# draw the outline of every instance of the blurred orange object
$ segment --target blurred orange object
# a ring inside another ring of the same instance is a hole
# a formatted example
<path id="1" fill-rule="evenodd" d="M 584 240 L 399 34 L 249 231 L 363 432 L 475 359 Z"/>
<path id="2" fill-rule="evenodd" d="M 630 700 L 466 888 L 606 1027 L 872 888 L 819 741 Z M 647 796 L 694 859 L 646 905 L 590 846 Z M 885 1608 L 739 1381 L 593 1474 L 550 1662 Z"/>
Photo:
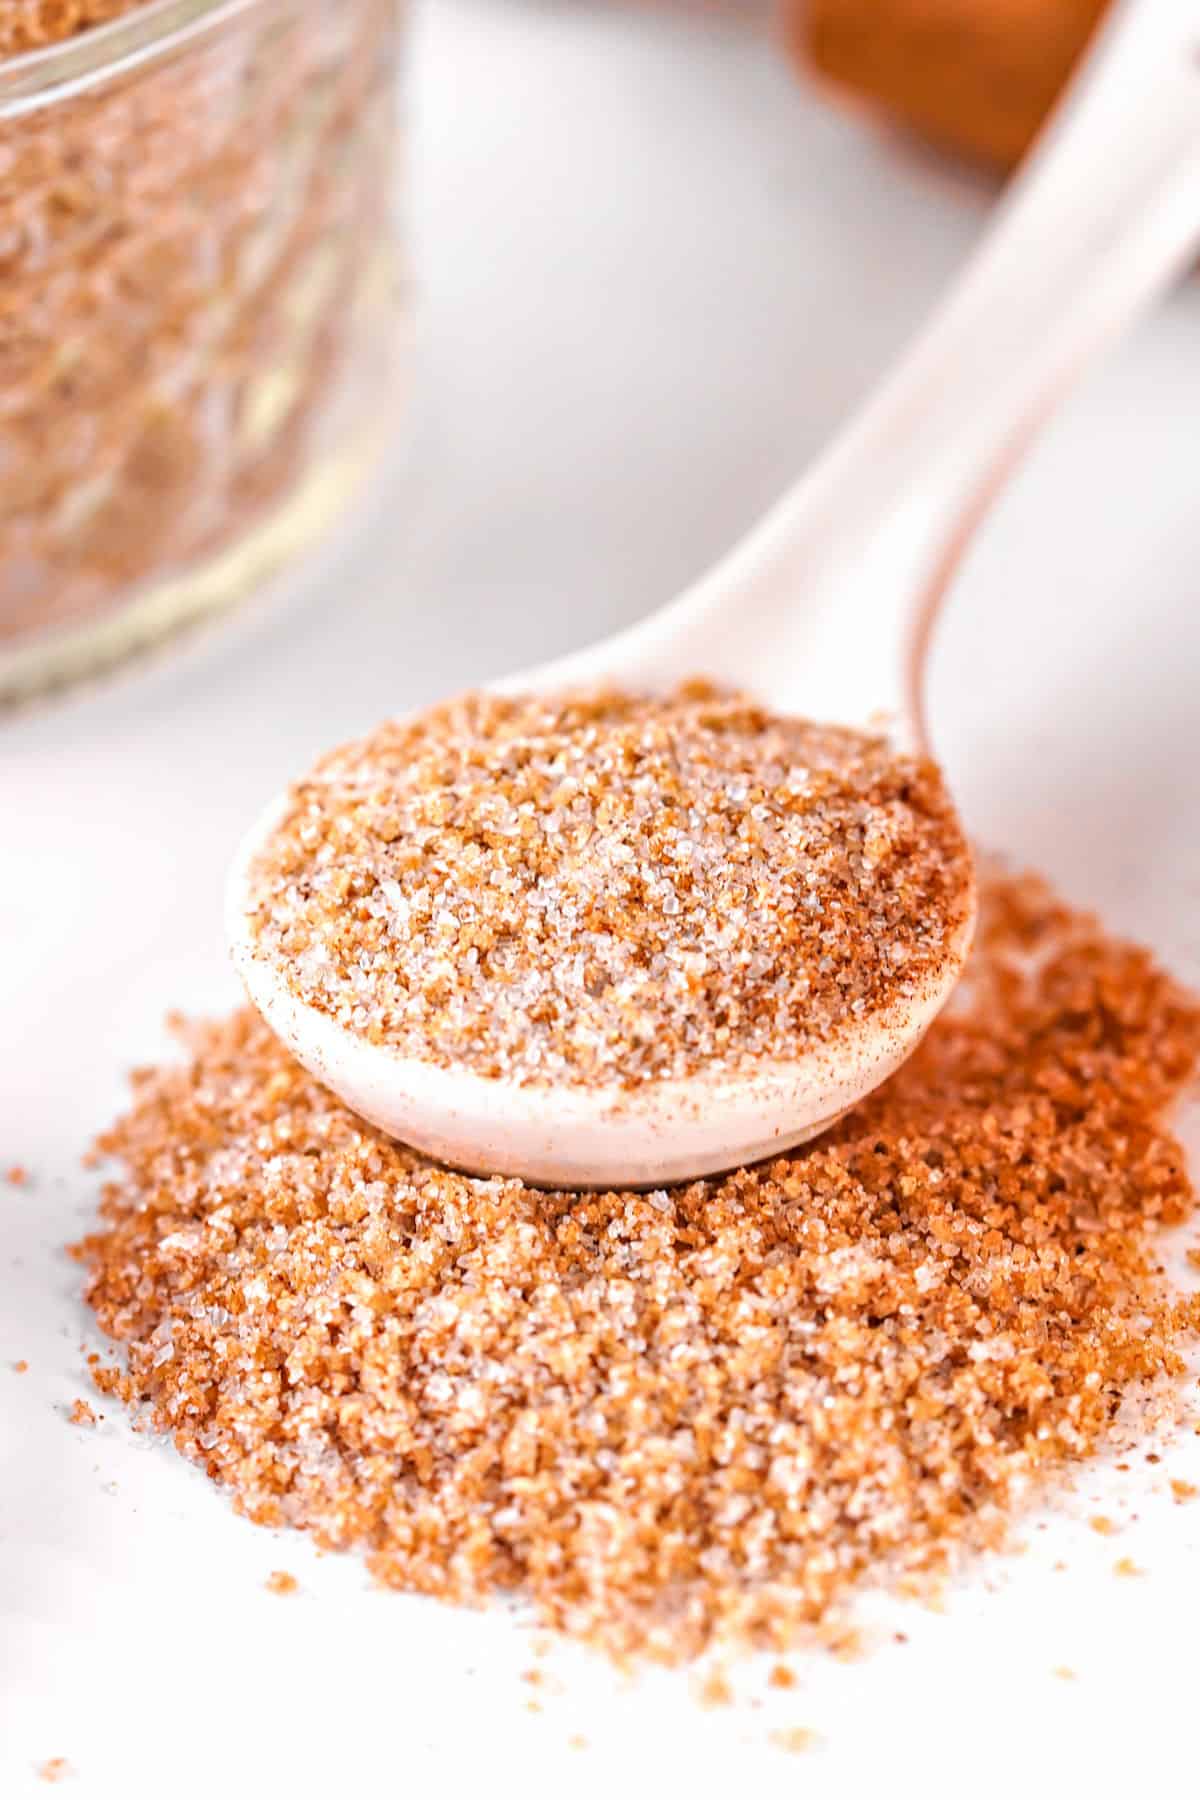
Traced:
<path id="1" fill-rule="evenodd" d="M 994 167 L 1008 169 L 1019 160 L 1051 107 L 1107 5 L 1107 0 L 783 0 L 784 19 L 791 43 L 806 62 L 827 77 L 875 103 L 936 144 Z"/>

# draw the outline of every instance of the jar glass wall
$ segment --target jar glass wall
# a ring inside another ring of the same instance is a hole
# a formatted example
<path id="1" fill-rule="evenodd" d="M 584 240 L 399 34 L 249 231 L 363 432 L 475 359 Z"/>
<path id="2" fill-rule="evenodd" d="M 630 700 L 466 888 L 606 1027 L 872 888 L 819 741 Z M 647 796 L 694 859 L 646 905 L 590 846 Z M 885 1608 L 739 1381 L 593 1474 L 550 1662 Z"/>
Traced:
<path id="1" fill-rule="evenodd" d="M 0 697 L 12 698 L 92 672 L 179 624 L 230 602 L 307 543 L 338 511 L 396 417 L 398 314 L 392 203 L 395 181 L 398 0 L 150 0 L 122 17 L 48 49 L 0 62 Z"/>

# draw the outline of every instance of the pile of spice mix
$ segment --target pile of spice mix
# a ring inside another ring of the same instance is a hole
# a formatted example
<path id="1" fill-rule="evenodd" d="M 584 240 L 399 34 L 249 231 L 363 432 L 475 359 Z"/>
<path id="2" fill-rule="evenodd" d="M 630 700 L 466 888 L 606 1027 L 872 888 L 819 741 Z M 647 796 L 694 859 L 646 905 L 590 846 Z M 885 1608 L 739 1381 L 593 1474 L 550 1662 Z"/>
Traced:
<path id="1" fill-rule="evenodd" d="M 684 1660 L 721 1643 L 784 1646 L 869 1584 L 918 1582 L 964 1548 L 1001 1543 L 1014 1517 L 1055 1475 L 1105 1445 L 1122 1402 L 1181 1408 L 1183 1357 L 1200 1326 L 1200 1302 L 1171 1289 L 1160 1263 L 1160 1232 L 1191 1217 L 1196 1198 L 1167 1118 L 1200 1060 L 1200 1006 L 1142 951 L 1060 902 L 1039 880 L 989 873 L 980 882 L 980 929 L 961 988 L 908 1065 L 819 1141 L 756 1167 L 658 1192 L 547 1193 L 508 1179 L 476 1180 L 428 1162 L 360 1121 L 292 1060 L 253 1012 L 179 1028 L 187 1059 L 135 1075 L 132 1108 L 97 1145 L 113 1168 L 97 1229 L 78 1246 L 91 1306 L 119 1355 L 96 1379 L 226 1488 L 253 1521 L 308 1529 L 322 1546 L 361 1550 L 382 1583 L 474 1606 L 515 1594 L 543 1621 L 623 1657 Z"/>

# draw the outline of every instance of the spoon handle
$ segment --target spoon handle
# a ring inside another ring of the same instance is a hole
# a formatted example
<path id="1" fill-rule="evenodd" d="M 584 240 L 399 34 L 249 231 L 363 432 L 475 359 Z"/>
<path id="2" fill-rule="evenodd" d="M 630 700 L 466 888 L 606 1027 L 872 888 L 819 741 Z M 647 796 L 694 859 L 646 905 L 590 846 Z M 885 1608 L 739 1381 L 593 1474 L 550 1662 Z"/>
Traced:
<path id="1" fill-rule="evenodd" d="M 735 550 L 690 592 L 607 647 L 605 672 L 646 681 L 668 680 L 690 668 L 748 688 L 795 711 L 854 723 L 889 714 L 900 738 L 922 742 L 920 667 L 930 620 L 970 531 L 1034 432 L 1086 367 L 1182 269 L 1200 238 L 1200 0 L 1125 0 L 1112 15 L 1042 139 L 999 205 L 983 241 L 893 372 L 810 471 Z"/>

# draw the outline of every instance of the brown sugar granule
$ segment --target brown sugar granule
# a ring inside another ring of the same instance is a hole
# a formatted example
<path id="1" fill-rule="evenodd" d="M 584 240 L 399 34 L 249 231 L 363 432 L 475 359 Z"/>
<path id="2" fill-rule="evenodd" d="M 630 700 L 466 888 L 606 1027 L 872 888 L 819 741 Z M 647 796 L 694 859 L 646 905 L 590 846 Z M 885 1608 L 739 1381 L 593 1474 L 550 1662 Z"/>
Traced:
<path id="1" fill-rule="evenodd" d="M 970 857 L 937 767 L 892 752 L 883 738 L 770 714 L 743 698 L 694 682 L 660 698 L 610 691 L 510 699 L 472 693 L 332 752 L 298 785 L 251 873 L 254 942 L 297 995 L 363 1037 L 425 1060 L 525 1082 L 637 1082 L 733 1068 L 756 1057 L 801 1053 L 929 989 L 955 960 L 970 901 Z"/>
<path id="2" fill-rule="evenodd" d="M 796 1685 L 796 1678 L 793 1671 L 786 1664 L 778 1663 L 773 1666 L 768 1679 L 771 1687 L 779 1689 L 790 1689 Z"/>
<path id="3" fill-rule="evenodd" d="M 48 1783 L 56 1783 L 64 1779 L 71 1772 L 66 1757 L 53 1757 L 43 1762 L 37 1769 L 37 1774 L 40 1779 Z"/>
<path id="4" fill-rule="evenodd" d="M 288 1595 L 296 1593 L 300 1587 L 296 1577 L 289 1572 L 282 1570 L 276 1570 L 271 1573 L 264 1584 L 269 1591 L 276 1595 Z"/>
<path id="5" fill-rule="evenodd" d="M 1130 1578 L 1143 1576 L 1145 1572 L 1131 1557 L 1122 1557 L 1113 1564 L 1113 1573 L 1119 1577 Z"/>
<path id="6" fill-rule="evenodd" d="M 709 1710 L 731 1706 L 734 1700 L 734 1691 L 728 1677 L 723 1670 L 715 1669 L 707 1672 L 702 1679 L 697 1690 L 697 1696 L 702 1706 Z"/>
<path id="7" fill-rule="evenodd" d="M 1172 1479 L 1170 1483 L 1171 1491 L 1175 1500 L 1180 1503 L 1187 1502 L 1195 1498 L 1200 1491 L 1195 1484 L 1181 1479 Z"/>
<path id="8" fill-rule="evenodd" d="M 1113 1535 L 1118 1531 L 1118 1527 L 1112 1519 L 1105 1515 L 1093 1515 L 1088 1522 L 1093 1531 L 1101 1535 Z"/>
<path id="9" fill-rule="evenodd" d="M 1054 1668 L 1052 1672 L 1055 1677 L 1061 1680 L 1068 1681 L 1073 1681 L 1077 1679 L 1076 1671 L 1072 1668 L 1066 1665 L 1059 1665 Z"/>
<path id="10" fill-rule="evenodd" d="M 769 1740 L 775 1747 L 791 1753 L 803 1753 L 813 1748 L 817 1741 L 817 1734 L 809 1728 L 799 1727 L 773 1729 L 769 1735 Z"/>
<path id="11" fill-rule="evenodd" d="M 382 1582 L 472 1605 L 516 1591 L 538 1619 L 623 1654 L 682 1659 L 729 1639 L 785 1649 L 804 1622 L 832 1621 L 863 1581 L 929 1578 L 959 1546 L 996 1543 L 1043 1478 L 1104 1444 L 1122 1399 L 1172 1407 L 1199 1309 L 1170 1290 L 1159 1268 L 1157 1231 L 1189 1217 L 1195 1197 L 1163 1112 L 1192 1077 L 1200 1050 L 1200 1009 L 1140 949 L 1118 941 L 1029 879 L 985 883 L 980 930 L 962 990 L 900 1073 L 821 1140 L 769 1163 L 656 1193 L 550 1193 L 446 1171 L 363 1124 L 293 1061 L 252 1011 L 188 1030 L 189 1062 L 137 1075 L 132 1109 L 100 1142 L 121 1169 L 104 1194 L 101 1225 L 78 1249 L 91 1271 L 86 1295 L 124 1364 L 96 1375 L 233 1494 L 254 1521 L 304 1526 L 324 1547 L 361 1547 Z"/>
<path id="12" fill-rule="evenodd" d="M 97 1414 L 85 1399 L 77 1397 L 74 1402 L 69 1415 L 69 1422 L 75 1425 L 91 1427 L 97 1424 Z"/>
<path id="13" fill-rule="evenodd" d="M 859 1631 L 840 1621 L 826 1622 L 821 1625 L 820 1640 L 831 1655 L 841 1662 L 853 1662 L 861 1659 L 865 1652 L 864 1642 Z"/>

